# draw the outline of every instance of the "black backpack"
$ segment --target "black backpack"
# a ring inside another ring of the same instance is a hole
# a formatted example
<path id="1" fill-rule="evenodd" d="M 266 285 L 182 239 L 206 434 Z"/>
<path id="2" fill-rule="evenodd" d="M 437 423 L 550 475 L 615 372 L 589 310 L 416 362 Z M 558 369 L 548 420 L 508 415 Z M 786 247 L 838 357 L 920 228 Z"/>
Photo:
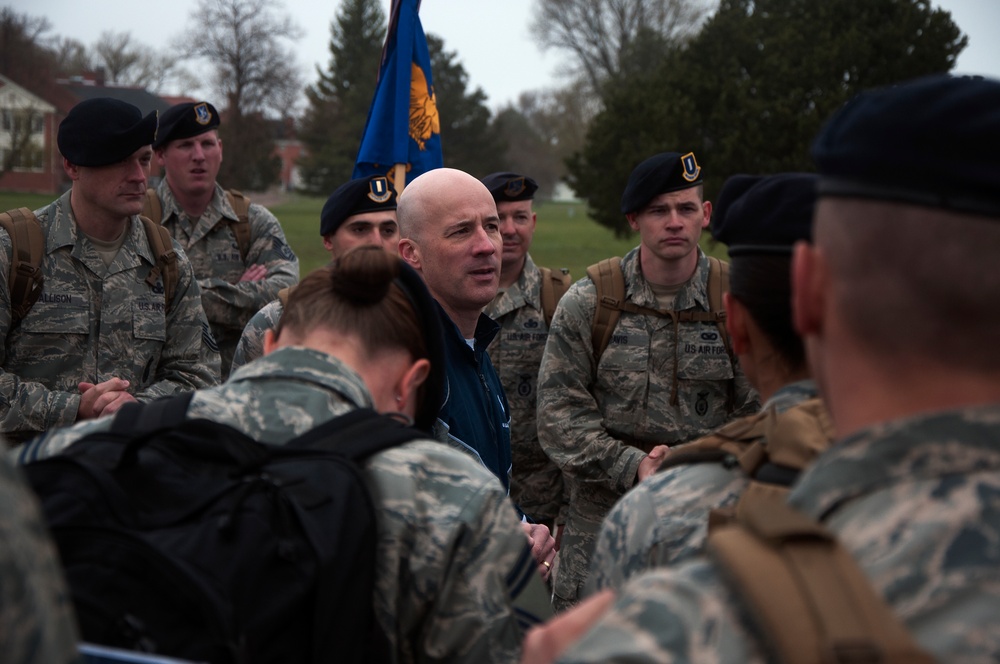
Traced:
<path id="1" fill-rule="evenodd" d="M 225 663 L 382 661 L 388 659 L 387 640 L 375 622 L 372 606 L 375 570 L 376 528 L 374 507 L 357 462 L 378 451 L 426 435 L 391 418 L 363 408 L 336 418 L 281 446 L 261 444 L 230 427 L 206 420 L 184 420 L 191 393 L 142 405 L 128 404 L 116 417 L 110 432 L 88 435 L 59 455 L 24 466 L 27 477 L 39 497 L 61 558 L 84 641 L 203 662 Z"/>

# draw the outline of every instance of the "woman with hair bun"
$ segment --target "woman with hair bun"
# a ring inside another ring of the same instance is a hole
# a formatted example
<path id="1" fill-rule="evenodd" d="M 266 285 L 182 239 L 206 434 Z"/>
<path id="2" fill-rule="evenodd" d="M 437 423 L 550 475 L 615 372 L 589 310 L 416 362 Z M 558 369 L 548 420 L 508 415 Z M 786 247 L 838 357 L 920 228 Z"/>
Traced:
<path id="1" fill-rule="evenodd" d="M 376 508 L 378 537 L 374 607 L 380 626 L 388 637 L 394 662 L 427 661 L 511 662 L 517 660 L 524 629 L 551 615 L 548 593 L 538 573 L 515 511 L 496 477 L 466 455 L 427 437 L 374 454 L 364 465 L 365 477 Z M 402 414 L 429 432 L 441 404 L 443 381 L 441 334 L 433 304 L 420 276 L 402 261 L 379 248 L 363 247 L 345 253 L 334 263 L 311 273 L 293 290 L 276 331 L 267 335 L 265 356 L 234 371 L 226 384 L 196 392 L 187 411 L 188 419 L 205 418 L 235 427 L 258 441 L 280 445 L 336 416 L 361 407 Z M 50 433 L 24 447 L 21 461 L 54 454 L 93 431 L 110 428 L 110 417 Z"/>

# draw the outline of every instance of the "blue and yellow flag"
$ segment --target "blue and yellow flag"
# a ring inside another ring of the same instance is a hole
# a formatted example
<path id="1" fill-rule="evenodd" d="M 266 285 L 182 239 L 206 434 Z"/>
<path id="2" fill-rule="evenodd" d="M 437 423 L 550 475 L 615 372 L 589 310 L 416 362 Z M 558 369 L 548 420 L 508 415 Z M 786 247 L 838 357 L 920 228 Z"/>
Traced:
<path id="1" fill-rule="evenodd" d="M 424 172 L 443 166 L 439 119 L 431 72 L 429 53 L 425 36 L 418 15 L 420 0 L 393 0 L 390 16 L 389 27 L 382 55 L 377 85 L 356 161 L 353 178 L 374 175 L 385 175 L 394 182 L 395 164 L 406 164 L 406 181 L 411 180 Z"/>

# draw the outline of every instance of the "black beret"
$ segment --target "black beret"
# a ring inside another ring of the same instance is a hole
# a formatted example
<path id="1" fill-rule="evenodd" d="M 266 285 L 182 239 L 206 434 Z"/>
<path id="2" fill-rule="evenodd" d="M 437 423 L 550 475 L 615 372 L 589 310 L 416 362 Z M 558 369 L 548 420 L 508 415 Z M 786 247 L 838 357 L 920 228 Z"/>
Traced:
<path id="1" fill-rule="evenodd" d="M 149 145 L 155 140 L 157 132 L 157 112 L 153 111 L 144 117 L 139 109 L 133 105 L 117 99 L 99 97 L 82 101 L 73 107 L 59 125 L 57 136 L 57 144 L 60 152 L 69 162 L 78 166 L 93 167 L 106 166 L 123 160 L 141 148 Z"/>
<path id="2" fill-rule="evenodd" d="M 498 172 L 486 176 L 480 180 L 487 188 L 493 196 L 496 202 L 506 202 L 531 200 L 539 186 L 532 178 L 511 172 Z"/>
<path id="3" fill-rule="evenodd" d="M 160 125 L 159 132 L 153 147 L 157 149 L 173 140 L 188 138 L 202 134 L 218 127 L 221 121 L 218 113 L 212 104 L 204 101 L 177 104 L 164 111 L 160 118 Z"/>
<path id="4" fill-rule="evenodd" d="M 622 197 L 621 211 L 627 215 L 644 207 L 655 197 L 661 194 L 690 188 L 702 183 L 702 174 L 693 152 L 689 152 L 683 155 L 675 152 L 667 152 L 658 154 L 643 161 L 632 171 Z"/>
<path id="5" fill-rule="evenodd" d="M 1000 144 L 1000 82 L 980 77 L 957 77 L 939 75 L 919 79 L 895 86 L 860 93 L 834 114 L 815 139 L 811 152 L 821 176 L 819 195 L 870 198 L 1000 217 L 1000 159 L 997 151 Z"/>
<path id="6" fill-rule="evenodd" d="M 811 240 L 818 176 L 805 173 L 785 173 L 767 176 L 735 175 L 726 181 L 717 199 L 711 223 L 712 237 L 728 246 L 730 256 L 767 253 L 790 253 L 794 243 L 800 240 Z"/>
<path id="7" fill-rule="evenodd" d="M 396 193 L 385 176 L 370 176 L 352 180 L 340 186 L 331 194 L 322 208 L 320 233 L 323 237 L 334 232 L 351 216 L 368 212 L 396 209 Z"/>
<path id="8" fill-rule="evenodd" d="M 443 404 L 446 377 L 445 364 L 444 336 L 436 305 L 422 277 L 403 260 L 399 258 L 400 272 L 397 283 L 409 299 L 414 308 L 420 324 L 431 365 L 430 372 L 424 384 L 422 402 L 418 404 L 415 419 L 416 426 L 429 432 L 432 428 Z"/>

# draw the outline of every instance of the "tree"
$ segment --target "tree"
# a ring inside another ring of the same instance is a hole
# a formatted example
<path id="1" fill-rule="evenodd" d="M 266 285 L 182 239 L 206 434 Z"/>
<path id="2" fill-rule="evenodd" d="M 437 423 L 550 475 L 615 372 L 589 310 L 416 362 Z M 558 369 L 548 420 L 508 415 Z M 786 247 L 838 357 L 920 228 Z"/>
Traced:
<path id="1" fill-rule="evenodd" d="M 302 33 L 288 16 L 280 12 L 277 0 L 200 0 L 190 19 L 191 27 L 175 50 L 206 59 L 214 70 L 213 83 L 222 101 L 223 124 L 219 134 L 225 138 L 225 157 L 219 177 L 229 187 L 260 189 L 276 182 L 277 170 L 247 170 L 273 163 L 274 133 L 268 131 L 270 117 L 286 118 L 292 115 L 300 89 L 300 76 L 293 50 L 282 45 L 284 41 L 293 42 Z"/>
<path id="2" fill-rule="evenodd" d="M 326 73 L 317 69 L 319 80 L 305 90 L 308 104 L 302 123 L 300 137 L 308 151 L 301 164 L 305 190 L 316 195 L 326 195 L 351 178 L 370 105 L 374 95 L 387 19 L 378 0 L 346 0 L 331 25 L 330 60 Z"/>
<path id="3" fill-rule="evenodd" d="M 193 74 L 181 65 L 180 57 L 169 51 L 163 53 L 155 52 L 134 41 L 129 33 L 109 31 L 104 31 L 94 46 L 89 59 L 98 67 L 103 68 L 106 83 L 126 87 L 139 87 L 158 94 L 172 85 L 180 89 L 196 87 L 197 83 Z"/>
<path id="4" fill-rule="evenodd" d="M 570 179 L 576 191 L 587 198 L 592 217 L 623 235 L 629 231 L 618 204 L 628 174 L 640 160 L 660 151 L 694 151 L 705 173 L 707 194 L 710 198 L 728 176 L 738 173 L 762 174 L 813 169 L 808 146 L 827 117 L 860 90 L 952 69 L 967 41 L 946 11 L 933 8 L 929 0 L 827 0 L 819 4 L 810 0 L 723 0 L 717 12 L 689 44 L 670 53 L 659 66 L 610 84 L 604 92 L 605 108 L 592 122 L 584 148 L 569 161 Z"/>
<path id="5" fill-rule="evenodd" d="M 657 50 L 665 44 L 681 43 L 693 33 L 708 11 L 707 1 L 703 0 L 540 0 L 531 31 L 543 49 L 554 48 L 570 51 L 576 61 L 570 71 L 575 75 L 582 75 L 593 93 L 599 91 L 605 80 L 618 78 L 622 72 L 622 59 L 639 45 L 654 48 L 648 52 L 650 62 L 656 62 Z M 641 34 L 646 36 L 637 43 L 637 39 Z M 650 39 L 654 34 L 658 39 Z"/>
<path id="6" fill-rule="evenodd" d="M 463 170 L 479 177 L 502 168 L 505 145 L 496 126 L 492 122 L 491 112 L 485 104 L 487 98 L 481 87 L 468 92 L 468 76 L 463 66 L 458 60 L 456 52 L 445 51 L 443 39 L 428 33 L 427 40 L 431 63 L 432 75 L 441 125 L 441 139 L 444 166 Z"/>

